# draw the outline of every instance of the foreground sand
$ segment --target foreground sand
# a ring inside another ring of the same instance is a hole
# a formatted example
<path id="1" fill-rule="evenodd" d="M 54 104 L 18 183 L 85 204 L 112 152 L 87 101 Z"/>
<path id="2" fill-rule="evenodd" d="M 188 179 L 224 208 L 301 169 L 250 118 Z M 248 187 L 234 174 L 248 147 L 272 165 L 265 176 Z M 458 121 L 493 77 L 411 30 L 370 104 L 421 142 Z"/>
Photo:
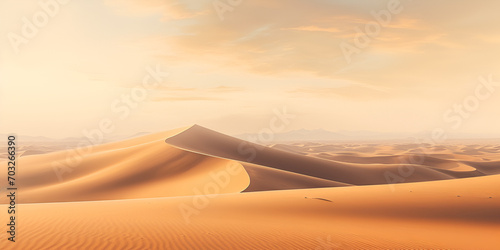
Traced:
<path id="1" fill-rule="evenodd" d="M 309 143 L 281 144 L 265 147 L 238 140 L 198 126 L 179 129 L 96 146 L 89 150 L 79 150 L 78 164 L 66 164 L 72 150 L 30 155 L 19 158 L 19 167 L 18 226 L 17 243 L 0 240 L 0 249 L 319 249 L 497 249 L 500 244 L 500 184 L 499 145 L 461 145 L 433 146 L 417 164 L 411 158 L 422 154 L 417 145 L 342 145 Z M 414 171 L 409 175 L 402 176 L 395 182 L 407 182 L 393 185 L 385 178 L 388 172 L 401 175 L 401 169 Z M 0 203 L 7 204 L 6 198 L 2 195 Z M 1 211 L 7 211 L 7 205 L 0 205 Z"/>
<path id="2" fill-rule="evenodd" d="M 196 209 L 193 203 L 194 197 L 163 198 L 114 201 L 31 204 L 22 204 L 20 210 L 19 242 L 13 244 L 0 240 L 0 249 L 13 249 L 14 244 L 18 249 L 107 249 L 111 248 L 128 249 L 377 249 L 498 249 L 500 227 L 500 192 L 498 188 L 500 176 L 483 177 L 425 183 L 396 184 L 393 192 L 383 185 L 372 186 L 292 190 L 220 195 L 208 199 L 208 203 Z M 186 218 L 179 208 L 184 206 L 192 206 L 197 212 Z"/>

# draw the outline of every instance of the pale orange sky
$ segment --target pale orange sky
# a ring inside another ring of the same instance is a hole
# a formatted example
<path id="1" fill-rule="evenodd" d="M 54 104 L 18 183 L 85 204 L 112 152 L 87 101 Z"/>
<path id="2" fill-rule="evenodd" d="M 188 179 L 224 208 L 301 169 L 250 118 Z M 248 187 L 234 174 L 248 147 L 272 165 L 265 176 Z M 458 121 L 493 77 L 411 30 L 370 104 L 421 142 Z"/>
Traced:
<path id="1" fill-rule="evenodd" d="M 297 117 L 284 129 L 370 130 L 380 132 L 417 133 L 440 127 L 452 133 L 474 133 L 500 135 L 500 86 L 495 86 L 487 98 L 482 98 L 473 110 L 462 115 L 448 110 L 474 97 L 479 84 L 478 77 L 492 74 L 495 81 L 500 81 L 500 21 L 498 1 L 423 1 L 274 0 L 245 0 L 224 14 L 222 21 L 212 4 L 229 1 L 169 0 L 142 0 L 73 1 L 50 8 L 54 15 L 25 43 L 14 43 L 12 36 L 23 36 L 24 17 L 32 21 L 41 12 L 48 13 L 37 1 L 8 1 L 0 2 L 0 72 L 1 132 L 54 137 L 81 136 L 81 130 L 96 128 L 102 119 L 111 119 L 117 127 L 113 134 L 127 135 L 143 131 L 151 132 L 186 126 L 196 123 L 229 134 L 256 132 L 269 126 L 274 110 L 284 107 Z M 130 93 L 148 75 L 146 68 L 157 65 L 170 74 L 160 86 L 149 91 L 146 98 L 124 118 L 112 107 L 122 96 Z M 372 12 L 388 11 L 388 4 L 397 4 L 398 13 L 392 13 L 390 21 L 382 25 L 366 47 L 361 48 L 346 61 L 341 44 L 354 44 L 353 39 L 366 25 L 377 21 Z"/>

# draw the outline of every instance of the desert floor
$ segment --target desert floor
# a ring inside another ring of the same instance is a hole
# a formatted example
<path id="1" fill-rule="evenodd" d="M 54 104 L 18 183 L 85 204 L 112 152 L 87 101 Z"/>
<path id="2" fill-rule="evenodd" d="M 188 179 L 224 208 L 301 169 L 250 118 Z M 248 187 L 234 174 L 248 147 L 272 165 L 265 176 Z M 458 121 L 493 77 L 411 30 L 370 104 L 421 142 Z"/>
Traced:
<path id="1" fill-rule="evenodd" d="M 36 143 L 20 146 L 17 173 L 18 198 L 16 243 L 8 242 L 6 232 L 0 243 L 0 249 L 500 249 L 500 145 L 492 141 L 453 141 L 438 145 L 395 142 L 358 143 L 300 142 L 262 146 L 238 139 L 196 125 L 189 127 L 95 146 L 66 149 L 61 145 Z M 8 223 L 7 196 L 0 197 L 3 225 Z M 1 164 L 6 165 L 6 155 L 0 155 Z M 2 171 L 0 178 L 6 179 L 6 171 Z"/>

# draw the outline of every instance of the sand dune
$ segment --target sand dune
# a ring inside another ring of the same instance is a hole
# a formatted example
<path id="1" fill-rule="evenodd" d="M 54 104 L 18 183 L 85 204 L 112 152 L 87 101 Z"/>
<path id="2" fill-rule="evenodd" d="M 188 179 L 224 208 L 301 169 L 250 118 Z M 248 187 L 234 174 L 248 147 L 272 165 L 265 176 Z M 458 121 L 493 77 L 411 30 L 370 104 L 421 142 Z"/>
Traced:
<path id="1" fill-rule="evenodd" d="M 250 178 L 250 185 L 243 192 L 261 191 L 294 189 L 328 187 L 332 187 L 351 186 L 349 184 L 313 177 L 277 169 L 248 163 L 244 163 L 243 165 Z"/>
<path id="2" fill-rule="evenodd" d="M 174 146 L 191 152 L 260 165 L 313 177 L 349 184 L 357 185 L 380 184 L 387 184 L 388 181 L 385 174 L 388 172 L 396 172 L 402 167 L 407 167 L 412 168 L 414 173 L 404 180 L 408 182 L 451 179 L 453 177 L 435 170 L 412 164 L 360 164 L 346 163 L 309 157 L 255 144 L 238 139 L 195 125 L 180 133 L 166 139 L 167 143 Z"/>
<path id="3" fill-rule="evenodd" d="M 47 154 L 21 157 L 18 164 L 24 167 L 19 173 L 19 189 L 23 190 L 23 195 L 19 198 L 21 202 L 48 202 L 105 200 L 192 195 L 202 192 L 204 187 L 209 183 L 215 182 L 214 177 L 229 174 L 227 168 L 231 170 L 230 183 L 218 187 L 217 193 L 240 192 L 247 188 L 249 181 L 248 175 L 240 164 L 232 161 L 197 154 L 177 149 L 164 143 L 166 137 L 177 131 L 144 136 L 121 142 L 95 146 L 91 151 L 79 155 L 81 161 L 76 164 L 68 164 L 67 159 L 75 160 L 73 156 L 68 158 L 72 151 L 64 151 Z"/>
<path id="4" fill-rule="evenodd" d="M 35 155 L 24 155 L 18 159 L 19 211 L 22 222 L 18 227 L 19 242 L 0 241 L 0 249 L 106 249 L 113 248 L 136 249 L 452 249 L 493 249 L 500 244 L 497 234 L 500 230 L 499 147 L 495 145 L 424 145 L 426 154 L 422 156 L 421 144 L 382 145 L 372 144 L 352 144 L 334 145 L 318 143 L 300 143 L 263 146 L 233 138 L 199 126 L 193 126 L 95 146 L 90 149 L 67 150 Z M 401 177 L 403 184 L 388 184 L 385 173 L 401 174 L 401 168 L 415 170 L 408 176 Z M 4 195 L 0 200 L 2 204 L 8 203 Z M 418 164 L 410 164 L 418 157 Z M 1 205 L 1 209 L 7 210 L 7 205 Z"/>
<path id="5" fill-rule="evenodd" d="M 449 146 L 451 145 L 433 147 L 421 148 L 421 144 L 408 144 L 392 146 L 386 146 L 380 145 L 375 154 L 369 154 L 361 152 L 346 152 L 343 145 L 326 145 L 319 150 L 315 149 L 321 145 L 316 144 L 314 147 L 292 145 L 295 152 L 303 152 L 304 155 L 346 163 L 367 164 L 403 164 L 412 163 L 432 169 L 446 174 L 455 178 L 462 178 L 496 174 L 500 174 L 500 161 L 492 161 L 492 159 L 496 159 L 500 153 L 494 146 L 469 145 L 465 146 L 457 145 Z M 469 148 L 476 148 L 466 155 L 453 153 L 453 149 L 460 149 Z M 394 149 L 393 153 L 389 154 L 381 154 L 388 148 Z M 351 145 L 350 150 L 355 151 L 356 147 L 366 148 L 361 145 Z M 436 148 L 446 151 L 438 154 L 431 152 Z M 487 153 L 488 158 L 478 157 Z M 280 146 L 283 150 L 289 147 Z M 326 148 L 333 150 L 331 151 L 323 150 Z M 406 151 L 397 151 L 402 148 Z"/>
<path id="6" fill-rule="evenodd" d="M 490 161 L 486 162 L 464 162 L 467 164 L 477 169 L 483 173 L 488 174 L 500 174 L 500 161 Z"/>

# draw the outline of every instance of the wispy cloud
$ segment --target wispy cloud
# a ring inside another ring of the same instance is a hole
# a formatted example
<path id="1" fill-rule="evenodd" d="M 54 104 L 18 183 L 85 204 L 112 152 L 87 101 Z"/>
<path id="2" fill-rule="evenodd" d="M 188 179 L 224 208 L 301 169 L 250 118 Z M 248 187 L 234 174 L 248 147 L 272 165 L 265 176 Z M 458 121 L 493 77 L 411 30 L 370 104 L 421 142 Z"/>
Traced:
<path id="1" fill-rule="evenodd" d="M 175 96 L 172 96 L 168 97 L 155 98 L 152 100 L 156 102 L 175 101 L 218 101 L 225 100 L 222 98 L 209 97 L 199 96 L 189 96 L 183 97 Z"/>
<path id="2" fill-rule="evenodd" d="M 203 3 L 203 1 L 196 2 L 192 1 L 147 0 L 104 0 L 105 4 L 109 5 L 117 12 L 124 15 L 143 16 L 151 15 L 158 13 L 162 15 L 164 21 L 175 19 L 187 19 L 196 17 L 207 13 L 207 9 L 208 3 Z"/>
<path id="3" fill-rule="evenodd" d="M 288 93 L 298 97 L 321 98 L 333 98 L 331 97 L 339 98 L 337 97 L 352 99 L 360 99 L 364 100 L 373 99 L 391 98 L 392 97 L 390 92 L 386 90 L 382 90 L 369 87 L 370 86 L 350 85 L 352 86 L 332 87 L 308 87 L 300 88 L 288 91 Z"/>
<path id="4" fill-rule="evenodd" d="M 210 88 L 207 89 L 208 91 L 218 93 L 229 93 L 240 92 L 244 90 L 244 88 L 240 87 L 235 87 L 225 86 L 221 85 L 221 86 Z"/>
<path id="5" fill-rule="evenodd" d="M 335 27 L 320 27 L 312 25 L 308 26 L 302 26 L 291 28 L 283 29 L 285 30 L 289 30 L 308 31 L 315 31 L 326 32 L 337 33 L 341 31 L 339 28 Z"/>
<path id="6" fill-rule="evenodd" d="M 156 102 L 171 101 L 215 101 L 226 100 L 231 98 L 231 94 L 243 91 L 245 88 L 237 87 L 233 87 L 221 85 L 216 87 L 194 88 L 177 87 L 173 86 L 171 87 L 165 86 L 161 88 L 160 92 L 157 92 L 157 96 L 152 100 Z"/>

